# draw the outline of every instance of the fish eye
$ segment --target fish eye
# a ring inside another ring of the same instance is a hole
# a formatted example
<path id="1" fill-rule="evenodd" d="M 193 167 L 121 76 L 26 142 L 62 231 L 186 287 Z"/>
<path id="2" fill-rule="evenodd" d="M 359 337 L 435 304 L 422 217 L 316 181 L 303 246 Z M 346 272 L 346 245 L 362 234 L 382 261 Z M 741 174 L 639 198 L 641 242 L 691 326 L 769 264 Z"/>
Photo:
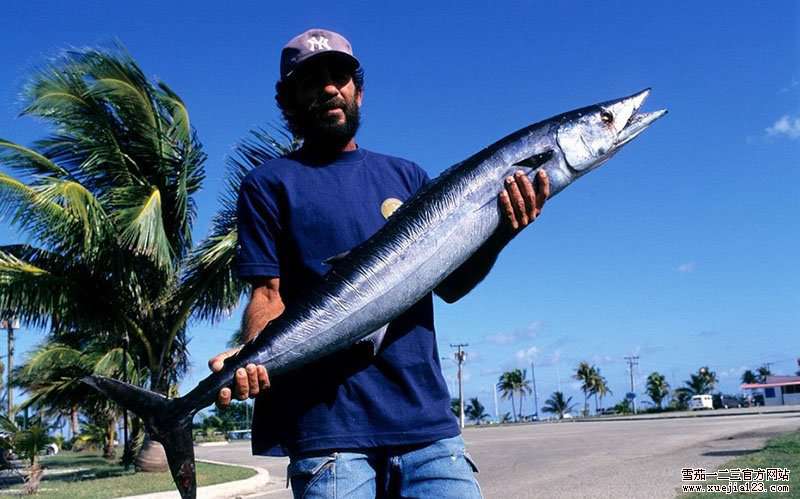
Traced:
<path id="1" fill-rule="evenodd" d="M 606 110 L 601 110 L 600 114 L 600 118 L 603 123 L 609 124 L 613 123 L 614 118 L 612 113 Z"/>

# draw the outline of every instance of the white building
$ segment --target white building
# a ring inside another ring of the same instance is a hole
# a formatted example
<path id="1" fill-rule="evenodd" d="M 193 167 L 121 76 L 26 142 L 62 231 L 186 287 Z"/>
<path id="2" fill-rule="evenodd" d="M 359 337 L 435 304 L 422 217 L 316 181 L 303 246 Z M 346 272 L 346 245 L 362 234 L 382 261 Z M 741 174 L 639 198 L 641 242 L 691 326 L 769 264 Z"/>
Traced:
<path id="1" fill-rule="evenodd" d="M 766 383 L 744 384 L 740 386 L 744 390 L 762 390 L 766 406 L 793 405 L 800 404 L 800 376 L 767 376 Z"/>

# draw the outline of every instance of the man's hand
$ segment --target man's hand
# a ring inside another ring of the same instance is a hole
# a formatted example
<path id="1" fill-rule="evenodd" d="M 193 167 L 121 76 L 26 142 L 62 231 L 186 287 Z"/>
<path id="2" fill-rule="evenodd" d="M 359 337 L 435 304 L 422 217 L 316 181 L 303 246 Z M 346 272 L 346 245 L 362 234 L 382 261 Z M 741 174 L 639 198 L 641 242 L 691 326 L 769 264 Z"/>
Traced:
<path id="1" fill-rule="evenodd" d="M 535 181 L 535 188 L 523 171 L 517 171 L 513 177 L 508 177 L 505 181 L 505 189 L 500 194 L 501 207 L 509 224 L 514 231 L 518 231 L 530 224 L 538 217 L 546 200 L 550 194 L 549 178 L 544 171 L 540 170 Z"/>
<path id="2" fill-rule="evenodd" d="M 233 394 L 230 388 L 224 388 L 220 390 L 217 401 L 217 405 L 224 408 L 229 405 L 233 396 L 239 400 L 245 400 L 257 396 L 262 390 L 266 390 L 270 385 L 268 375 L 264 366 L 252 364 L 248 364 L 245 368 L 241 368 L 236 371 L 233 385 L 234 389 Z M 223 367 L 225 359 L 238 353 L 241 347 L 229 350 L 218 355 L 209 360 L 208 364 L 210 369 L 214 372 L 220 371 Z"/>

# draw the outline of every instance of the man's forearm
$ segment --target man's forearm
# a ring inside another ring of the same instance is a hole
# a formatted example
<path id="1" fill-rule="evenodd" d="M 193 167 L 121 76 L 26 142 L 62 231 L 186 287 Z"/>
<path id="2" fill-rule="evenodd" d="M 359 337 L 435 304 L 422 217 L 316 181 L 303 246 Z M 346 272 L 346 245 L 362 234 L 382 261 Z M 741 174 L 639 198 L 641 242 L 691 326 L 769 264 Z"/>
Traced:
<path id="1" fill-rule="evenodd" d="M 253 293 L 242 317 L 242 336 L 245 342 L 249 341 L 256 337 L 268 324 L 271 321 L 278 317 L 284 311 L 284 306 L 277 291 L 267 290 L 269 291 L 260 290 Z"/>
<path id="2" fill-rule="evenodd" d="M 467 261 L 458 268 L 435 289 L 436 294 L 448 303 L 453 303 L 467 294 L 486 277 L 496 261 L 500 252 L 515 235 L 515 231 L 505 224 L 501 224 L 495 232 Z"/>

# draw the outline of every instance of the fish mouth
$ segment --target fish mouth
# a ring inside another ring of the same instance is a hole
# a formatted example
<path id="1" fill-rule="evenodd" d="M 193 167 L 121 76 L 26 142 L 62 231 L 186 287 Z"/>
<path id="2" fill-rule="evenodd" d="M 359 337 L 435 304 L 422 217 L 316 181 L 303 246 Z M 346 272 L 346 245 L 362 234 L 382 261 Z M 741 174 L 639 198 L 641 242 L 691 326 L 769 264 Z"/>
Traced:
<path id="1" fill-rule="evenodd" d="M 631 141 L 657 120 L 667 114 L 667 110 L 664 109 L 652 112 L 639 112 L 639 110 L 646 99 L 649 96 L 650 90 L 649 88 L 638 93 L 626 98 L 620 100 L 620 104 L 623 104 L 632 111 L 630 116 L 626 122 L 625 126 L 620 130 L 614 144 L 614 148 L 620 147 Z"/>

